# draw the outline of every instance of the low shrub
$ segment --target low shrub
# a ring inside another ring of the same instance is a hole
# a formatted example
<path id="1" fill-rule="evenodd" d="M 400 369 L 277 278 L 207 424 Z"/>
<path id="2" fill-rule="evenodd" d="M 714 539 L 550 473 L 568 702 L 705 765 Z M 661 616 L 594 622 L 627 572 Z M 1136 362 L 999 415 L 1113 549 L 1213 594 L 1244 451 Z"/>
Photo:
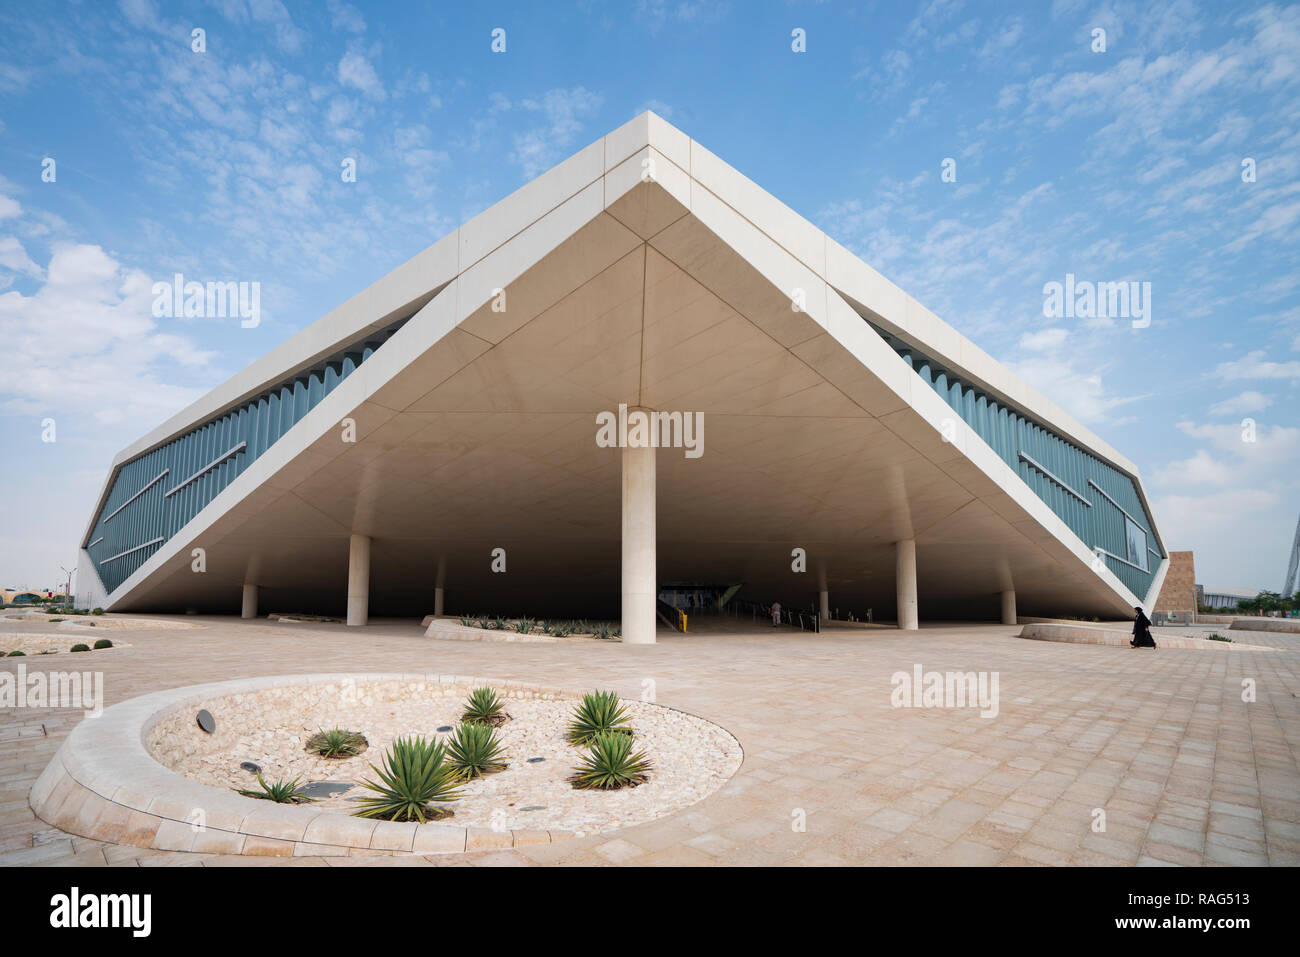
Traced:
<path id="1" fill-rule="evenodd" d="M 518 619 L 515 623 L 515 629 L 518 634 L 529 634 L 533 629 L 534 625 L 534 621 L 526 617 Z"/>
<path id="2" fill-rule="evenodd" d="M 1208 640 L 1231 643 L 1232 639 L 1226 636 L 1224 636 L 1218 633 L 1214 633 L 1208 636 Z"/>
<path id="3" fill-rule="evenodd" d="M 383 757 L 383 769 L 370 765 L 380 781 L 361 781 L 363 787 L 375 792 L 375 796 L 361 797 L 362 809 L 355 812 L 355 816 L 401 822 L 414 821 L 421 823 L 451 815 L 451 809 L 429 805 L 450 803 L 459 798 L 457 770 L 445 761 L 445 749 L 443 745 L 420 736 L 395 739 L 389 752 Z"/>
<path id="4" fill-rule="evenodd" d="M 70 650 L 73 652 L 87 652 L 91 650 L 89 646 L 83 643 L 77 643 L 72 646 Z"/>
<path id="5" fill-rule="evenodd" d="M 613 732 L 629 737 L 634 733 L 626 723 L 628 714 L 613 691 L 597 691 L 585 694 L 574 710 L 567 733 L 568 740 L 574 745 L 589 745 L 597 735 L 606 732 Z"/>
<path id="6" fill-rule="evenodd" d="M 495 727 L 505 722 L 508 718 L 494 689 L 487 687 L 481 687 L 472 690 L 469 695 L 461 719 L 463 723 L 489 725 Z"/>
<path id="7" fill-rule="evenodd" d="M 107 639 L 100 639 L 95 641 L 93 647 L 96 649 L 104 649 L 113 647 L 111 640 Z"/>
<path id="8" fill-rule="evenodd" d="M 48 623 L 59 623 L 67 619 L 61 618 L 51 618 Z"/>
<path id="9" fill-rule="evenodd" d="M 303 789 L 299 787 L 300 778 L 296 778 L 291 781 L 278 780 L 272 784 L 267 783 L 259 771 L 256 777 L 261 790 L 236 789 L 239 794 L 256 799 L 269 800 L 276 803 L 306 803 L 316 800 L 302 793 Z"/>
<path id="10" fill-rule="evenodd" d="M 97 607 L 92 610 L 92 615 L 104 615 L 104 609 L 100 607 Z"/>
<path id="11" fill-rule="evenodd" d="M 632 752 L 633 740 L 628 735 L 605 731 L 597 734 L 591 741 L 589 750 L 569 780 L 575 789 L 591 789 L 612 790 L 624 787 L 634 787 L 646 781 L 652 765 L 644 751 Z"/>
<path id="12" fill-rule="evenodd" d="M 447 760 L 463 779 L 468 780 L 506 769 L 506 763 L 502 758 L 502 745 L 493 727 L 487 724 L 473 723 L 461 723 L 454 731 L 447 744 Z"/>
<path id="13" fill-rule="evenodd" d="M 25 652 L 20 650 L 16 650 L 8 653 L 7 657 L 25 656 Z"/>
<path id="14" fill-rule="evenodd" d="M 359 754 L 368 747 L 368 741 L 361 733 L 335 727 L 331 729 L 320 729 L 307 740 L 305 749 L 326 758 L 348 758 Z"/>

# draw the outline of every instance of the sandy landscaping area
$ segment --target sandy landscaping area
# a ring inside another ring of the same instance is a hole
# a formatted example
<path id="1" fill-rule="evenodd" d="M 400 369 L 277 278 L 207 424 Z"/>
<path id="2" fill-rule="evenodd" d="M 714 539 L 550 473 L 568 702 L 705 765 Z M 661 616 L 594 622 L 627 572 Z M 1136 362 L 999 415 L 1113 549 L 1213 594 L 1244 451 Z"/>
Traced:
<path id="1" fill-rule="evenodd" d="M 99 629 L 114 631 L 124 630 L 141 631 L 191 629 L 200 626 L 183 621 L 161 618 L 144 619 L 140 618 L 126 618 L 107 615 L 51 615 L 35 612 L 26 612 L 19 614 L 10 613 L 0 617 L 0 622 L 34 622 Z"/>
<path id="2" fill-rule="evenodd" d="M 204 705 L 216 718 L 216 732 L 208 736 L 195 725 L 196 707 L 163 718 L 148 734 L 145 745 L 152 756 L 170 770 L 204 784 L 225 789 L 257 788 L 255 773 L 240 769 L 242 761 L 257 764 L 268 782 L 301 778 L 303 783 L 332 782 L 355 785 L 310 804 L 313 809 L 352 812 L 367 791 L 356 782 L 376 778 L 369 765 L 379 763 L 395 737 L 412 734 L 445 738 L 458 722 L 470 686 L 404 681 L 281 688 L 218 699 Z M 654 766 L 646 784 L 613 792 L 575 790 L 566 782 L 584 751 L 568 744 L 563 734 L 576 699 L 553 696 L 525 697 L 516 689 L 497 688 L 511 719 L 499 729 L 508 768 L 464 785 L 461 798 L 452 805 L 455 825 L 595 833 L 650 821 L 692 805 L 715 791 L 739 769 L 743 755 L 739 743 L 726 730 L 699 717 L 648 703 L 625 701 L 638 746 L 646 751 Z M 306 740 L 319 729 L 337 726 L 364 733 L 370 747 L 359 756 L 328 760 L 304 751 Z"/>
<path id="3" fill-rule="evenodd" d="M 95 634 L 88 629 L 86 634 L 77 633 L 69 634 L 54 632 L 41 634 L 29 633 L 10 633 L 6 631 L 0 631 L 0 651 L 6 656 L 14 650 L 22 651 L 27 656 L 71 653 L 72 646 L 76 644 L 85 644 L 91 646 L 91 651 L 76 653 L 80 655 L 92 655 L 122 647 L 131 647 L 129 643 L 112 639 L 114 649 L 94 649 L 94 642 L 104 636 Z"/>

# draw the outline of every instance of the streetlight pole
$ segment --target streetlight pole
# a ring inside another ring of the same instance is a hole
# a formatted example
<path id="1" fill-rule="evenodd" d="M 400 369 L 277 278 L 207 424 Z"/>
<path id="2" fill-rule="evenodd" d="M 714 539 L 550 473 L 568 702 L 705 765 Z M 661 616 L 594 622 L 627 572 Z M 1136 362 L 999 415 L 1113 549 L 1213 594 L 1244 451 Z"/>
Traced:
<path id="1" fill-rule="evenodd" d="M 67 574 L 67 585 L 65 593 L 66 603 L 70 611 L 73 606 L 73 603 L 71 593 L 71 578 L 76 569 L 76 565 L 71 571 L 62 566 L 59 567 Z"/>

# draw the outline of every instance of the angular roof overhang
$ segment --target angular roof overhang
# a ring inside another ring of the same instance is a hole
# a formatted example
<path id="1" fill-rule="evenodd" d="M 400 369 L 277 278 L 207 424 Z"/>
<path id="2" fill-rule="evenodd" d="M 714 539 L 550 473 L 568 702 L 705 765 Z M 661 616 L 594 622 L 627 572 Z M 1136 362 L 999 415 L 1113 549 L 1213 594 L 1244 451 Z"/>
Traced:
<path id="1" fill-rule="evenodd" d="M 273 381 L 413 308 L 416 313 L 379 351 L 248 467 L 108 598 L 116 608 L 227 602 L 244 579 L 299 593 L 337 591 L 346 576 L 347 538 L 353 531 L 376 538 L 374 588 L 431 589 L 430 560 L 452 568 L 449 587 L 483 595 L 502 585 L 487 569 L 490 548 L 508 547 L 510 590 L 541 596 L 571 583 L 618 583 L 619 453 L 595 446 L 595 414 L 624 404 L 704 414 L 705 455 L 691 460 L 674 450 L 659 451 L 659 569 L 663 579 L 745 581 L 764 596 L 820 587 L 892 604 L 892 541 L 915 536 L 923 613 L 929 589 L 963 608 L 1003 588 L 1016 587 L 1022 608 L 1118 614 L 1141 602 L 1107 569 L 1095 570 L 1091 551 L 883 340 L 862 317 L 927 349 L 983 387 L 1129 475 L 1144 496 L 1133 464 L 825 235 L 655 115 L 646 113 L 519 189 L 122 452 L 115 467 L 234 406 Z M 789 572 L 792 547 L 806 548 L 814 584 Z M 201 544 L 208 554 L 205 575 L 189 572 L 190 550 Z M 339 422 L 355 420 L 357 442 L 342 442 Z M 1164 561 L 1149 592 L 1158 595 Z"/>

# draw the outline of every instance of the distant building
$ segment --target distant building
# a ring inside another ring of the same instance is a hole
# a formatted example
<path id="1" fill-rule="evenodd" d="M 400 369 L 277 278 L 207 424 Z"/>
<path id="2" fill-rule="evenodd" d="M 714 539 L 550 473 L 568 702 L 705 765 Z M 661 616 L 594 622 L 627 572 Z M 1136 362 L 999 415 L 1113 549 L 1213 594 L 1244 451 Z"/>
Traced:
<path id="1" fill-rule="evenodd" d="M 21 589 L 0 589 L 0 604 L 7 605 L 35 603 L 54 596 L 54 592 L 47 590 L 37 590 Z"/>
<path id="2" fill-rule="evenodd" d="M 1221 608 L 1225 607 L 1235 609 L 1239 601 L 1256 597 L 1258 590 L 1238 589 L 1222 589 L 1210 590 L 1202 587 L 1204 598 L 1203 605 L 1212 608 Z"/>

